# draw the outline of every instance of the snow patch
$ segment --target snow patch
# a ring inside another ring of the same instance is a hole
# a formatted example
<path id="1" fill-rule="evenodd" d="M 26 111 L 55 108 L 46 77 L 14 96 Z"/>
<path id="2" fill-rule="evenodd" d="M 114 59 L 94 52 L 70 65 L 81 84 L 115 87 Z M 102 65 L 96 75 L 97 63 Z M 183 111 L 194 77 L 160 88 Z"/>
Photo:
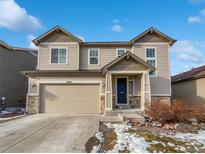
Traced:
<path id="1" fill-rule="evenodd" d="M 8 111 L 1 111 L 0 115 L 1 114 L 2 115 L 12 113 Z"/>
<path id="2" fill-rule="evenodd" d="M 200 130 L 199 129 L 198 134 L 188 133 L 184 134 L 186 133 L 179 133 L 167 134 L 171 137 L 175 137 L 173 138 L 181 140 L 185 141 L 189 141 L 191 143 L 199 143 L 203 144 L 204 149 L 205 147 L 205 131 Z"/>
<path id="3" fill-rule="evenodd" d="M 105 125 L 109 128 L 114 128 L 114 130 L 117 136 L 117 142 L 113 149 L 111 151 L 107 151 L 113 153 L 118 153 L 120 151 L 127 150 L 133 153 L 146 153 L 149 152 L 145 149 L 147 148 L 149 144 L 143 139 L 145 138 L 140 137 L 136 137 L 136 135 L 131 133 L 127 132 L 129 128 L 131 128 L 132 127 L 127 125 L 121 124 L 117 124 L 105 123 Z"/>
<path id="4" fill-rule="evenodd" d="M 104 141 L 103 134 L 102 132 L 97 132 L 95 135 L 96 139 L 97 138 L 99 142 L 100 143 Z M 99 153 L 101 149 L 101 145 L 99 144 L 95 146 L 94 145 L 92 150 L 91 153 Z"/>
<path id="5" fill-rule="evenodd" d="M 104 141 L 103 134 L 102 132 L 97 132 L 95 135 L 96 138 L 101 142 L 103 142 Z"/>

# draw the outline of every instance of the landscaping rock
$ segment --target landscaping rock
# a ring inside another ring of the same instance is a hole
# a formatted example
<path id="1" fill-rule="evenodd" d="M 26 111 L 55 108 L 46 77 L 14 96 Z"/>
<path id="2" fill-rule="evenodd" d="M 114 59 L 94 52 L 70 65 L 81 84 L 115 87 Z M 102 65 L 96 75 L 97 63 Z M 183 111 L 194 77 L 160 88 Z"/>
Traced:
<path id="1" fill-rule="evenodd" d="M 141 125 L 145 124 L 137 119 L 129 119 L 126 121 L 127 125 L 134 126 L 143 126 Z"/>
<path id="2" fill-rule="evenodd" d="M 198 125 L 183 124 L 180 124 L 176 127 L 175 127 L 177 131 L 183 132 L 186 133 L 197 133 L 200 128 Z"/>
<path id="3" fill-rule="evenodd" d="M 198 125 L 201 130 L 205 130 L 205 123 L 199 123 Z"/>
<path id="4" fill-rule="evenodd" d="M 175 130 L 175 125 L 173 124 L 165 124 L 162 128 L 169 130 Z"/>
<path id="5" fill-rule="evenodd" d="M 153 127 L 161 127 L 162 125 L 162 124 L 156 121 L 153 121 L 149 124 Z"/>
<path id="6" fill-rule="evenodd" d="M 189 123 L 196 126 L 198 123 L 197 119 L 193 118 L 191 118 L 187 121 L 189 121 Z"/>

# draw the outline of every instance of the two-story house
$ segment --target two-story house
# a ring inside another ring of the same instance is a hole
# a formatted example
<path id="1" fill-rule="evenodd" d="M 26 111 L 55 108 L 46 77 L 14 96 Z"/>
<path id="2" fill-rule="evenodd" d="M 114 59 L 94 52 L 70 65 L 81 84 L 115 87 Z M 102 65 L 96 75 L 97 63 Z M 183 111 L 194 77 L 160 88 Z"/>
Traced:
<path id="1" fill-rule="evenodd" d="M 57 26 L 32 41 L 39 47 L 38 58 L 38 66 L 36 71 L 28 71 L 24 72 L 29 79 L 29 83 L 27 101 L 27 113 L 34 113 L 104 113 L 108 115 L 129 110 L 130 111 L 144 111 L 145 105 L 153 100 L 162 100 L 168 102 L 170 101 L 171 92 L 170 65 L 169 51 L 170 47 L 177 40 L 175 40 L 152 27 L 142 33 L 129 41 L 125 42 L 84 42 L 80 39 L 69 32 L 58 26 Z"/>
<path id="2" fill-rule="evenodd" d="M 12 46 L 3 41 L 0 40 L 0 101 L 4 101 L 6 106 L 24 106 L 26 105 L 26 101 L 28 88 L 28 82 L 26 77 L 21 74 L 21 71 L 28 70 L 34 70 L 36 69 L 37 57 L 37 50 L 33 49 L 21 48 Z"/>

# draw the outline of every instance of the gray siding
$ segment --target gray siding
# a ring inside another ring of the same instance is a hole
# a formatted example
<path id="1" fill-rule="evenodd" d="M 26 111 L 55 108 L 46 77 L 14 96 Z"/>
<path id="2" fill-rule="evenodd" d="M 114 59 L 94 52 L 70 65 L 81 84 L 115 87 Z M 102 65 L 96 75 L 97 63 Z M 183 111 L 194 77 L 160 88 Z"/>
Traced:
<path id="1" fill-rule="evenodd" d="M 25 104 L 28 85 L 27 84 L 27 78 L 20 73 L 20 71 L 33 70 L 35 70 L 37 62 L 37 58 L 33 55 L 26 51 L 16 51 L 10 50 L 5 48 L 0 45 L 0 96 L 2 97 L 6 97 L 6 101 L 7 105 L 22 105 L 24 102 Z M 17 101 L 22 100 L 23 102 L 19 102 Z"/>
<path id="2" fill-rule="evenodd" d="M 172 98 L 175 99 L 184 99 L 190 103 L 205 103 L 205 92 L 204 94 L 205 88 L 205 78 L 201 78 L 201 79 L 192 80 L 188 81 L 184 81 L 175 83 L 172 84 Z"/>

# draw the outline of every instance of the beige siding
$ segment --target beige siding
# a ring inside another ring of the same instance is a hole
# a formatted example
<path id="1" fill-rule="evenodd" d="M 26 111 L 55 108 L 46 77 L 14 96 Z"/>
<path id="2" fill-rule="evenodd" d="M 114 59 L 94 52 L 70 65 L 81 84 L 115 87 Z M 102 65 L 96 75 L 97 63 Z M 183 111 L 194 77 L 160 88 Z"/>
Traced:
<path id="1" fill-rule="evenodd" d="M 116 46 L 117 47 L 96 47 L 100 49 L 100 65 L 89 65 L 88 62 L 88 51 L 89 47 L 82 47 L 80 51 L 80 69 L 84 70 L 95 69 L 99 69 L 109 63 L 116 58 L 116 49 L 118 48 L 120 48 Z M 120 47 L 121 48 L 126 48 L 127 51 L 131 51 L 131 47 L 127 46 L 123 47 Z"/>
<path id="2" fill-rule="evenodd" d="M 178 98 L 187 100 L 188 102 L 193 103 L 205 102 L 205 92 L 204 94 L 205 88 L 205 78 L 201 78 L 203 79 L 192 80 L 190 81 L 180 82 L 172 84 L 172 98 L 174 99 Z"/>
<path id="3" fill-rule="evenodd" d="M 134 54 L 135 54 L 144 60 L 146 60 L 145 56 L 145 48 L 148 47 L 155 47 L 157 51 L 157 76 L 155 77 L 150 77 L 151 91 L 152 95 L 171 95 L 170 89 L 171 91 L 170 78 L 170 70 L 169 65 L 170 67 L 169 60 L 169 48 L 168 44 L 136 44 L 133 48 L 133 50 Z"/>
<path id="4" fill-rule="evenodd" d="M 56 76 L 50 77 L 43 76 L 35 78 L 30 78 L 30 82 L 31 82 L 29 86 L 29 91 L 30 93 L 28 94 L 35 94 L 31 92 L 33 92 L 36 91 L 36 87 L 32 87 L 31 84 L 32 83 L 37 83 L 42 84 L 49 83 L 47 84 L 58 83 L 67 83 L 68 81 L 72 83 L 105 83 L 105 76 L 102 75 L 98 76 L 91 75 L 81 76 L 82 75 L 75 76 L 77 75 L 72 76 L 72 75 L 70 76 L 66 75 L 68 76 L 54 77 Z M 103 92 L 104 94 L 104 86 L 100 89 L 102 94 Z M 37 87 L 38 90 L 40 88 L 38 87 Z M 35 93 L 38 94 L 38 91 Z M 37 86 L 39 86 L 38 84 Z"/>
<path id="5" fill-rule="evenodd" d="M 79 44 L 67 44 L 66 47 L 68 47 L 68 64 L 64 65 L 65 64 L 50 64 L 50 49 L 51 45 L 40 45 L 39 62 L 39 70 L 75 70 L 79 69 L 84 70 L 94 70 L 99 69 L 109 63 L 116 58 L 116 48 L 126 48 L 126 50 L 132 52 L 145 61 L 145 47 L 155 47 L 157 50 L 157 77 L 151 77 L 150 81 L 151 83 L 151 91 L 152 95 L 159 96 L 171 96 L 170 75 L 169 49 L 168 42 L 169 41 L 154 33 L 152 34 L 148 34 L 143 37 L 136 42 L 137 44 L 132 47 L 130 46 L 107 46 L 109 47 L 101 46 L 95 46 L 94 48 L 100 48 L 100 54 L 99 65 L 88 65 L 88 49 L 92 47 L 80 46 L 80 51 L 78 54 Z M 65 35 L 61 33 L 54 33 L 47 37 L 43 42 L 74 42 L 73 38 Z M 134 66 L 134 64 L 121 64 L 121 66 L 116 66 L 116 69 L 130 69 L 128 70 L 135 69 L 141 69 L 138 67 Z M 64 45 L 57 45 L 60 46 L 66 46 Z"/>
<path id="6" fill-rule="evenodd" d="M 121 61 L 117 63 L 108 70 L 113 71 L 129 70 L 147 70 L 147 68 L 143 65 L 139 63 L 138 63 L 132 59 L 130 58 L 129 60 L 125 59 L 124 59 Z"/>
<path id="7" fill-rule="evenodd" d="M 168 43 L 168 41 L 157 34 L 155 33 L 151 34 L 149 33 L 147 34 L 138 40 L 134 42 L 137 43 L 145 43 L 143 42 L 149 43 L 147 42 L 151 43 L 154 43 L 159 42 L 157 43 L 161 42 L 165 42 Z"/>
<path id="8" fill-rule="evenodd" d="M 58 32 L 54 32 L 47 36 L 41 41 L 44 42 L 77 42 L 76 39 L 72 38 L 74 37 L 69 36 L 64 33 L 60 31 Z"/>
<path id="9" fill-rule="evenodd" d="M 40 52 L 39 53 L 39 67 L 37 67 L 41 70 L 78 70 L 79 68 L 79 60 L 78 55 L 79 57 L 78 49 L 79 51 L 79 45 L 76 43 L 70 43 L 72 44 L 58 45 L 60 44 L 41 45 L 39 48 Z M 67 49 L 67 64 L 51 64 L 50 61 L 50 49 L 53 47 L 66 47 Z"/>
<path id="10" fill-rule="evenodd" d="M 37 62 L 37 58 L 33 55 L 26 51 L 15 51 L 7 49 L 1 46 L 0 47 L 0 96 L 2 97 L 6 97 L 6 104 L 15 106 L 16 105 L 21 105 L 25 103 L 26 101 L 26 97 L 28 86 L 27 82 L 27 78 L 20 73 L 20 71 L 28 71 L 35 70 Z M 21 100 L 24 102 L 17 102 Z"/>
<path id="11" fill-rule="evenodd" d="M 200 102 L 204 102 L 205 104 L 205 78 L 200 78 L 202 79 L 198 79 L 197 82 L 197 103 L 199 101 Z"/>

